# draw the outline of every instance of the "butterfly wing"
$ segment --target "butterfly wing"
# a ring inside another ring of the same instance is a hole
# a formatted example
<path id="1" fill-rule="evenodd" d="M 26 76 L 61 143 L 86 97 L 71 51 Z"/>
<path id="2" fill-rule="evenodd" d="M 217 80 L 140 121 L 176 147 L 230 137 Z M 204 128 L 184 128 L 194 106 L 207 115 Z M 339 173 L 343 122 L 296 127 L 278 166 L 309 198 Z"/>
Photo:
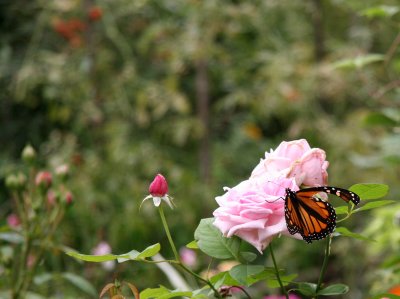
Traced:
<path id="1" fill-rule="evenodd" d="M 313 240 L 318 240 L 326 237 L 326 236 L 334 231 L 336 224 L 336 214 L 334 208 L 328 203 L 315 196 L 315 195 L 322 191 L 319 190 L 311 190 L 305 189 L 294 192 L 290 189 L 286 189 L 285 206 L 285 218 L 288 230 L 290 234 L 300 233 L 304 240 L 309 243 Z"/>
<path id="2" fill-rule="evenodd" d="M 354 203 L 356 205 L 358 205 L 360 201 L 360 197 L 355 193 L 349 190 L 336 187 L 326 186 L 322 186 L 318 187 L 313 187 L 302 189 L 298 191 L 297 192 L 298 195 L 307 192 L 315 192 L 315 194 L 321 192 L 323 192 L 337 196 L 341 198 L 348 203 L 350 201 Z"/>

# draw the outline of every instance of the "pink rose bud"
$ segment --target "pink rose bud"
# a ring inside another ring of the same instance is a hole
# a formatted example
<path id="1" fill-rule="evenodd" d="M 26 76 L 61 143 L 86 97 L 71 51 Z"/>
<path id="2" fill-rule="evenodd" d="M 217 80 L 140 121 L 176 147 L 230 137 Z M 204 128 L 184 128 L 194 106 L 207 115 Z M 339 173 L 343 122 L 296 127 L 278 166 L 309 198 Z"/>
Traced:
<path id="1" fill-rule="evenodd" d="M 162 197 L 166 195 L 168 191 L 168 185 L 166 180 L 163 175 L 159 174 L 158 173 L 152 182 L 149 187 L 149 193 L 153 196 L 158 197 Z"/>
<path id="2" fill-rule="evenodd" d="M 16 214 L 10 214 L 7 218 L 7 223 L 9 227 L 16 228 L 20 226 L 21 222 L 19 218 Z"/>
<path id="3" fill-rule="evenodd" d="M 41 171 L 39 172 L 38 172 L 35 179 L 35 183 L 37 186 L 41 186 L 45 188 L 49 188 L 51 186 L 52 182 L 52 175 L 50 172 L 46 171 Z"/>

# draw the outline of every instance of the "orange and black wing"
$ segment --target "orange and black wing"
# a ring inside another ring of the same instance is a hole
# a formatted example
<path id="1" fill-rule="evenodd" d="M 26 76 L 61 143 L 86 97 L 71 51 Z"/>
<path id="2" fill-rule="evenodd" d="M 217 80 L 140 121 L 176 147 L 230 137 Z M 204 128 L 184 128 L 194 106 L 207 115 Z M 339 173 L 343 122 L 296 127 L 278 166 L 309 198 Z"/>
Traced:
<path id="1" fill-rule="evenodd" d="M 300 233 L 304 240 L 309 243 L 313 240 L 317 240 L 325 238 L 326 236 L 334 231 L 336 224 L 336 214 L 334 208 L 327 202 L 315 196 L 316 194 L 326 191 L 316 190 L 310 190 L 308 188 L 295 192 L 289 189 L 286 189 L 285 205 L 285 217 L 288 230 L 290 234 Z"/>

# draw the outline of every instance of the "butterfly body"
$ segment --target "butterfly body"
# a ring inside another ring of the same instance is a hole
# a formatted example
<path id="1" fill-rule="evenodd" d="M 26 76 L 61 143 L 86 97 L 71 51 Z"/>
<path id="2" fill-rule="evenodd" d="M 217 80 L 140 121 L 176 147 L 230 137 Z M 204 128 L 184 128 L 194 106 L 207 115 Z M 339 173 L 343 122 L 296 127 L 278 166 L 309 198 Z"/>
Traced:
<path id="1" fill-rule="evenodd" d="M 319 240 L 324 238 L 333 232 L 336 226 L 336 213 L 332 205 L 328 202 L 316 196 L 321 192 L 335 195 L 347 202 L 351 201 L 356 205 L 361 201 L 358 195 L 346 189 L 327 186 L 323 186 L 319 187 L 315 187 L 307 188 L 296 191 L 286 188 L 285 205 L 285 218 L 288 230 L 291 235 L 299 233 L 307 243 L 311 243 L 314 240 Z"/>

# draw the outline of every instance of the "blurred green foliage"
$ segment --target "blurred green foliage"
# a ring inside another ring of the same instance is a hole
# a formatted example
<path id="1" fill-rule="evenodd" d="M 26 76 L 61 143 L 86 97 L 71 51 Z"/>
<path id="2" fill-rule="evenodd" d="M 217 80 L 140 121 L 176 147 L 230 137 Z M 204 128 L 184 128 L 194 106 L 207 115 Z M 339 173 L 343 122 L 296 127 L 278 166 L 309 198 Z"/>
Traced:
<path id="1" fill-rule="evenodd" d="M 108 240 L 116 255 L 134 249 L 140 250 L 160 240 L 162 245 L 167 243 L 155 211 L 145 205 L 140 213 L 138 207 L 147 192 L 148 184 L 158 171 L 165 175 L 178 208 L 167 215 L 177 244 L 185 245 L 193 239 L 193 232 L 200 218 L 209 218 L 216 206 L 214 197 L 222 193 L 222 186 L 233 186 L 248 176 L 265 152 L 283 140 L 306 138 L 312 146 L 326 150 L 330 164 L 330 184 L 346 187 L 359 182 L 381 182 L 391 185 L 389 199 L 397 200 L 400 190 L 398 186 L 400 154 L 399 121 L 400 79 L 400 7 L 397 0 L 309 0 L 305 1 L 169 0 L 95 0 L 31 1 L 16 0 L 0 2 L 0 177 L 0 214 L 3 218 L 13 210 L 4 186 L 4 177 L 19 166 L 18 158 L 23 147 L 29 142 L 47 158 L 42 164 L 54 168 L 64 163 L 71 164 L 71 186 L 77 201 L 62 224 L 64 244 L 88 254 L 100 240 Z M 334 261 L 328 270 L 329 281 L 345 276 L 351 288 L 349 298 L 364 298 L 368 294 L 385 291 L 400 281 L 398 249 L 398 206 L 391 206 L 374 213 L 360 215 L 352 225 L 355 232 L 367 231 L 374 243 L 342 238 L 337 242 Z M 287 261 L 287 268 L 302 269 L 303 281 L 316 277 L 322 255 L 321 244 L 307 246 L 294 240 L 280 240 L 279 259 Z M 49 270 L 81 273 L 100 289 L 112 275 L 95 266 L 78 264 L 65 256 L 49 256 L 42 268 Z M 155 285 L 166 279 L 153 267 L 133 267 L 123 263 L 117 272 L 140 286 L 149 287 L 149 280 Z M 389 277 L 385 264 L 397 257 L 397 263 L 391 264 Z"/>

